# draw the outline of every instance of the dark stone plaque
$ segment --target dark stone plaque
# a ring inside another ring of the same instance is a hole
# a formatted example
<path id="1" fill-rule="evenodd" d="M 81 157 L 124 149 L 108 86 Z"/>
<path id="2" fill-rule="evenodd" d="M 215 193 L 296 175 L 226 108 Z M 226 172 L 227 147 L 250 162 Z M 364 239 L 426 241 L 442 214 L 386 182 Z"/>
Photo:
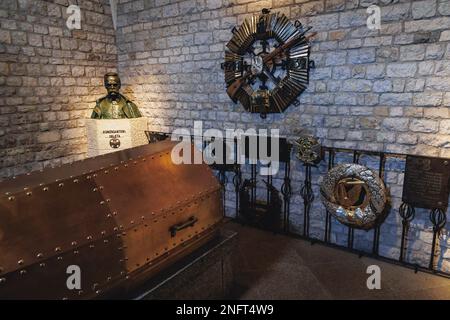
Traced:
<path id="1" fill-rule="evenodd" d="M 402 201 L 418 208 L 434 209 L 437 208 L 445 209 L 448 205 L 450 173 L 450 160 L 436 158 L 413 156 L 407 155 Z"/>

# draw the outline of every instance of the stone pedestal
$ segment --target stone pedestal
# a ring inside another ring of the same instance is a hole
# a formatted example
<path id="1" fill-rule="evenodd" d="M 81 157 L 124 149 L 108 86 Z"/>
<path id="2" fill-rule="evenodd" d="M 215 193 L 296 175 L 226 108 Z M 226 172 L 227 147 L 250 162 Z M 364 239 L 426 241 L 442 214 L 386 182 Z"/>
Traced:
<path id="1" fill-rule="evenodd" d="M 222 229 L 219 236 L 206 245 L 180 261 L 144 285 L 128 298 L 142 300 L 189 300 L 222 299 L 226 298 L 230 291 L 234 281 L 232 263 L 231 259 L 237 242 L 237 233 L 229 230 Z"/>
<path id="2" fill-rule="evenodd" d="M 145 133 L 147 129 L 147 118 L 141 117 L 142 118 L 122 119 L 86 119 L 86 126 L 88 146 L 87 156 L 91 157 L 117 151 L 142 145 L 147 144 L 148 140 Z"/>

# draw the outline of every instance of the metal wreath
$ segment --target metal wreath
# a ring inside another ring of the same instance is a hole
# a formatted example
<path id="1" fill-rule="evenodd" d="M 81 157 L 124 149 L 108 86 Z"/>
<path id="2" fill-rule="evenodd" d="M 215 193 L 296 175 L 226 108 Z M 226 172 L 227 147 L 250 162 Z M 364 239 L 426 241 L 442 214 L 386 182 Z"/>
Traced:
<path id="1" fill-rule="evenodd" d="M 320 188 L 322 201 L 327 209 L 337 220 L 343 224 L 353 228 L 367 230 L 371 229 L 375 227 L 384 220 L 387 210 L 385 210 L 388 200 L 387 190 L 383 182 L 374 171 L 364 166 L 356 164 L 340 164 L 330 170 L 324 178 Z M 359 191 L 363 188 L 366 193 L 364 202 L 356 206 L 343 205 L 342 202 L 348 200 L 347 196 L 339 200 L 340 186 L 343 183 L 359 185 Z"/>

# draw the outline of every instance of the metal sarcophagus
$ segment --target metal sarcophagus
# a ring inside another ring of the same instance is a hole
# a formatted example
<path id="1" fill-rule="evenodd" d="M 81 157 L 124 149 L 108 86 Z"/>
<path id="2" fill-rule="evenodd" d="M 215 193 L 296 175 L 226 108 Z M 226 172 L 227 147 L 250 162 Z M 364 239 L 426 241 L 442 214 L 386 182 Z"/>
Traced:
<path id="1" fill-rule="evenodd" d="M 171 161 L 172 142 L 165 141 L 93 158 L 67 165 L 21 176 L 0 183 L 0 298 L 7 299 L 23 298 L 28 299 L 84 299 L 115 296 L 127 292 L 165 267 L 196 249 L 214 236 L 223 217 L 220 185 L 207 165 L 184 164 L 176 165 Z M 73 277 L 80 274 L 79 279 Z"/>

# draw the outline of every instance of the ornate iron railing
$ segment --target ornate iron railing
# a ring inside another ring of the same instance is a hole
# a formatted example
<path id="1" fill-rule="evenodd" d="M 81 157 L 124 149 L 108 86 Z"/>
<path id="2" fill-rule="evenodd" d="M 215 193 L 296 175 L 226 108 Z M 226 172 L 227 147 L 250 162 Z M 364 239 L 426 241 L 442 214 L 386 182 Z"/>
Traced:
<path id="1" fill-rule="evenodd" d="M 372 257 L 389 263 L 398 264 L 419 271 L 431 273 L 450 278 L 450 273 L 440 270 L 435 266 L 437 241 L 439 235 L 445 227 L 447 220 L 445 211 L 441 209 L 434 209 L 429 211 L 429 218 L 432 224 L 432 242 L 428 267 L 406 261 L 405 256 L 408 246 L 408 231 L 416 216 L 416 209 L 409 204 L 403 203 L 399 206 L 398 210 L 401 221 L 400 253 L 397 259 L 380 255 L 379 251 L 380 245 L 380 229 L 382 224 L 374 229 L 371 248 L 369 251 L 354 248 L 355 230 L 349 227 L 347 233 L 347 243 L 343 245 L 332 241 L 331 236 L 334 219 L 329 212 L 325 213 L 323 238 L 315 237 L 310 234 L 311 221 L 310 217 L 313 202 L 316 198 L 313 189 L 312 173 L 316 166 L 308 164 L 302 165 L 304 177 L 303 184 L 300 190 L 300 195 L 303 201 L 303 224 L 299 230 L 291 229 L 291 200 L 293 193 L 291 178 L 291 157 L 293 146 L 285 139 L 281 139 L 280 150 L 280 161 L 283 165 L 283 176 L 280 190 L 283 201 L 281 216 L 282 221 L 281 227 L 271 231 L 284 233 L 290 236 L 307 240 L 314 244 L 318 243 L 347 251 L 363 256 Z M 359 163 L 362 156 L 368 156 L 377 159 L 379 177 L 385 182 L 386 161 L 390 159 L 406 160 L 406 154 L 328 147 L 322 147 L 323 163 L 326 162 L 328 170 L 334 167 L 339 155 L 344 155 L 346 159 L 352 158 L 354 163 Z M 241 216 L 239 199 L 243 178 L 243 165 L 236 164 L 230 165 L 225 164 L 211 166 L 216 170 L 219 180 L 223 187 L 224 193 L 224 207 L 225 207 L 227 184 L 231 183 L 235 194 L 234 213 L 234 219 L 240 222 L 244 222 Z M 170 137 L 169 134 L 158 132 L 148 132 L 149 141 L 153 142 Z M 257 168 L 256 164 L 250 164 L 250 180 L 254 182 L 257 178 Z M 250 195 L 250 201 L 253 206 L 256 202 L 256 184 L 252 184 Z M 268 175 L 266 184 L 267 190 L 267 203 L 270 202 L 269 190 L 273 185 L 273 178 Z M 232 175 L 232 179 L 228 179 L 227 173 Z"/>

